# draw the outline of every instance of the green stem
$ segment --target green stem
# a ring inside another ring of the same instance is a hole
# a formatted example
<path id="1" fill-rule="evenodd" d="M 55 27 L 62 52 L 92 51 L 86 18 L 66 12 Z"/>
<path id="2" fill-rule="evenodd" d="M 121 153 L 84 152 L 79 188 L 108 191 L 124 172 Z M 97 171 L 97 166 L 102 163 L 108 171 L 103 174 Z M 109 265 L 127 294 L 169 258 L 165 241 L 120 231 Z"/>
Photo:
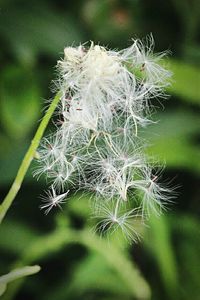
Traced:
<path id="1" fill-rule="evenodd" d="M 53 113 L 60 99 L 60 93 L 57 93 L 57 94 L 50 105 L 40 124 L 30 145 L 27 151 L 21 164 L 16 177 L 8 193 L 0 206 L 0 223 L 1 223 L 11 205 L 15 198 L 20 188 L 24 178 L 31 163 L 33 159 L 38 146 L 46 128 Z"/>

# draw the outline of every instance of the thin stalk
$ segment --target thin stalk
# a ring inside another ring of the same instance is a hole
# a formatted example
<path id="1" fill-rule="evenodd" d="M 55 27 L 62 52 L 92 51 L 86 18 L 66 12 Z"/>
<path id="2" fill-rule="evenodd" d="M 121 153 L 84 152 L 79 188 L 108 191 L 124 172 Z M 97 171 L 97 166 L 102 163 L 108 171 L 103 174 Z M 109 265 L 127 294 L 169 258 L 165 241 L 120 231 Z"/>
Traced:
<path id="1" fill-rule="evenodd" d="M 39 126 L 32 141 L 30 146 L 29 147 L 19 168 L 18 172 L 14 181 L 8 193 L 0 206 L 0 225 L 3 220 L 7 212 L 15 198 L 20 188 L 28 169 L 34 157 L 36 151 L 39 145 L 41 139 L 52 115 L 55 110 L 60 99 L 60 93 L 57 93 L 50 105 Z"/>
<path id="2" fill-rule="evenodd" d="M 115 219 L 117 219 L 118 210 L 119 206 L 120 199 L 118 198 L 115 209 L 114 214 Z"/>

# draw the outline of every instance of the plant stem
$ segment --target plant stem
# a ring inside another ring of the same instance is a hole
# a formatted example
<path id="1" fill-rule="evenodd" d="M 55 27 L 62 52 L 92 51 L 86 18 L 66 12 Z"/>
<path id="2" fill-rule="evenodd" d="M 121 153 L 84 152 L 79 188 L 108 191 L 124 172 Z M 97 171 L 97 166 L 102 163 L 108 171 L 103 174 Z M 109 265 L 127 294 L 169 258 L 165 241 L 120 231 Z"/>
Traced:
<path id="1" fill-rule="evenodd" d="M 53 113 L 60 99 L 60 93 L 57 93 L 50 105 L 39 126 L 32 141 L 30 146 L 29 147 L 19 168 L 18 172 L 14 181 L 8 193 L 0 206 L 0 225 L 2 221 L 15 198 L 20 188 L 24 178 L 31 163 L 33 159 L 38 146 L 46 128 Z"/>

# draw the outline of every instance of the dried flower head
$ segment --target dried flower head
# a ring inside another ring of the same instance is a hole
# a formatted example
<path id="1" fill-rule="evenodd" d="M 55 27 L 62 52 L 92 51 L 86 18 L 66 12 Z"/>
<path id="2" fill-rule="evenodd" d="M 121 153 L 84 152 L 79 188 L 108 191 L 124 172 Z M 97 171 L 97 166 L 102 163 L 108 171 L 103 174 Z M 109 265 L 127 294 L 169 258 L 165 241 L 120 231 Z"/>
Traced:
<path id="1" fill-rule="evenodd" d="M 94 214 L 102 219 L 99 224 L 101 230 L 121 228 L 129 240 L 134 240 L 137 234 L 132 222 L 136 214 L 141 216 L 142 221 L 152 212 L 158 213 L 166 203 L 168 190 L 159 185 L 157 176 L 152 172 L 153 167 L 145 156 L 143 149 L 143 142 L 138 135 L 138 129 L 147 125 L 150 121 L 151 106 L 150 101 L 153 97 L 164 96 L 164 89 L 169 83 L 170 72 L 160 65 L 160 61 L 163 57 L 164 53 L 153 55 L 154 42 L 151 35 L 144 46 L 141 40 L 134 40 L 129 48 L 119 51 L 112 51 L 93 43 L 89 46 L 67 47 L 64 51 L 64 59 L 58 61 L 58 68 L 59 78 L 56 84 L 61 94 L 60 104 L 58 108 L 59 120 L 57 124 L 55 133 L 48 137 L 44 138 L 39 151 L 40 157 L 40 164 L 34 175 L 39 176 L 44 173 L 51 183 L 51 191 L 47 195 L 50 200 L 45 199 L 45 203 L 40 207 L 46 209 L 46 214 L 55 206 L 60 206 L 64 201 L 70 188 L 80 189 L 93 193 Z"/>

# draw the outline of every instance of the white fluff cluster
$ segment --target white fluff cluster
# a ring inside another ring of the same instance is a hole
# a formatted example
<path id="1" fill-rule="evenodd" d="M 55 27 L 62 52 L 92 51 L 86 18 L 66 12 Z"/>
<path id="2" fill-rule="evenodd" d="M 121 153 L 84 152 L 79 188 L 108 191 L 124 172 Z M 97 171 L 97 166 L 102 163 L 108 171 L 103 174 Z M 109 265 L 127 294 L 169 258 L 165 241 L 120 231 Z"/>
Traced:
<path id="1" fill-rule="evenodd" d="M 152 212 L 159 213 L 168 200 L 167 195 L 168 189 L 160 186 L 151 166 L 144 154 L 142 142 L 138 136 L 138 129 L 146 125 L 151 121 L 147 118 L 151 111 L 150 98 L 165 96 L 163 91 L 171 74 L 159 64 L 164 54 L 155 55 L 152 53 L 153 47 L 153 38 L 149 37 L 146 47 L 140 40 L 133 40 L 133 45 L 123 51 L 111 51 L 101 46 L 92 44 L 88 47 L 80 46 L 76 48 L 67 46 L 64 51 L 64 60 L 58 61 L 59 79 L 57 83 L 58 89 L 62 94 L 58 112 L 59 118 L 56 128 L 56 132 L 43 140 L 39 151 L 40 159 L 40 165 L 34 174 L 38 176 L 44 173 L 51 182 L 51 192 L 47 193 L 48 198 L 44 199 L 45 203 L 41 206 L 48 213 L 52 207 L 58 206 L 65 201 L 69 189 L 79 189 L 91 192 L 94 213 L 100 220 L 97 227 L 104 231 L 120 228 L 130 241 L 137 236 L 134 226 L 134 219 L 139 216 L 144 219 Z"/>

